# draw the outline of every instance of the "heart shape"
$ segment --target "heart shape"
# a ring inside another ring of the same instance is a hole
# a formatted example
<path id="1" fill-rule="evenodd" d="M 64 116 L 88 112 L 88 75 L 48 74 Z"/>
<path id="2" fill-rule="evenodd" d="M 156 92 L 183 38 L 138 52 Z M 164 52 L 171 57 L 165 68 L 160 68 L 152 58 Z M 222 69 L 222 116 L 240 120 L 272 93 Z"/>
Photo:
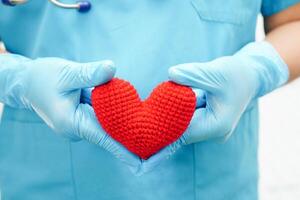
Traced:
<path id="1" fill-rule="evenodd" d="M 144 159 L 148 159 L 152 155 L 164 147 L 175 141 L 181 136 L 188 126 L 195 110 L 196 102 L 196 98 L 194 92 L 188 87 L 171 82 L 163 82 L 154 89 L 149 97 L 144 101 L 141 100 L 135 89 L 129 82 L 116 78 L 107 83 L 96 87 L 92 92 L 92 104 L 98 120 L 103 128 L 110 136 L 123 145 L 130 151 Z"/>

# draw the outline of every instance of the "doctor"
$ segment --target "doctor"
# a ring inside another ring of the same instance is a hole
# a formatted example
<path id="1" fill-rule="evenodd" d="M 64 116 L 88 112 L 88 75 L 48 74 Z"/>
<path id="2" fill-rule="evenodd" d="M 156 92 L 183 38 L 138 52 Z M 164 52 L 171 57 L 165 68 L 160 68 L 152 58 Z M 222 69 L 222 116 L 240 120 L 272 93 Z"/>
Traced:
<path id="1" fill-rule="evenodd" d="M 169 200 L 173 199 L 252 200 L 257 199 L 258 173 L 257 151 L 258 139 L 258 112 L 257 99 L 300 75 L 300 0 L 230 0 L 225 2 L 217 0 L 170 0 L 166 1 L 144 0 L 90 0 L 91 9 L 86 9 L 84 13 L 55 4 L 51 1 L 32 0 L 17 6 L 0 5 L 0 36 L 6 45 L 8 53 L 0 55 L 0 101 L 5 104 L 0 126 L 0 195 L 3 200 L 46 200 L 50 199 L 75 200 L 150 199 Z M 144 99 L 157 84 L 168 79 L 204 91 L 204 95 L 198 94 L 199 99 L 206 100 L 206 107 L 201 106 L 196 110 L 189 128 L 180 139 L 146 161 L 138 158 L 112 139 L 101 129 L 90 105 L 90 88 L 108 81 L 114 76 L 129 80 Z M 260 12 L 264 15 L 267 36 L 265 42 L 254 42 L 257 16 Z"/>

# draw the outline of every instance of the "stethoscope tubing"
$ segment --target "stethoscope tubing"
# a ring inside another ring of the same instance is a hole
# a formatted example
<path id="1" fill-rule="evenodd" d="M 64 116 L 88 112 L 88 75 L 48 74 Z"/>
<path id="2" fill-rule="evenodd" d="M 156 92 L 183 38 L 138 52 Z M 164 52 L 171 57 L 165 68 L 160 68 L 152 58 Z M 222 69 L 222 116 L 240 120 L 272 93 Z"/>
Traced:
<path id="1" fill-rule="evenodd" d="M 90 10 L 91 8 L 91 4 L 90 2 L 86 0 L 78 1 L 75 3 L 71 4 L 63 3 L 58 0 L 49 0 L 50 2 L 59 7 L 67 9 L 76 9 L 80 12 L 86 12 Z M 13 6 L 14 6 L 25 3 L 29 0 L 2 0 L 2 3 L 6 5 Z"/>

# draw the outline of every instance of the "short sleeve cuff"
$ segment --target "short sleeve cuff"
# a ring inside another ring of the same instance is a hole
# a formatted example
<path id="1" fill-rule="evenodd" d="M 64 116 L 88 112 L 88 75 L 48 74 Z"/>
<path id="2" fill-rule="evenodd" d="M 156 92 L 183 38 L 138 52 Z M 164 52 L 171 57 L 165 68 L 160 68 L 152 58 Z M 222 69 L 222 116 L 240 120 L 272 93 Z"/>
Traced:
<path id="1" fill-rule="evenodd" d="M 294 5 L 298 3 L 300 3 L 300 0 L 289 0 L 273 1 L 271 0 L 264 4 L 263 5 L 261 11 L 262 15 L 265 16 L 270 16 L 288 8 L 289 7 Z"/>

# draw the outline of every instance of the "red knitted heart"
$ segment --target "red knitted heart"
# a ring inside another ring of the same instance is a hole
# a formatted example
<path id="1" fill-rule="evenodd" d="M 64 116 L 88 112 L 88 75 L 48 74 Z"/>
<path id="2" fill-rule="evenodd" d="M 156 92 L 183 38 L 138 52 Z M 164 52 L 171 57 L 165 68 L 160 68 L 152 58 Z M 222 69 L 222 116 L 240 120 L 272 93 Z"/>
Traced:
<path id="1" fill-rule="evenodd" d="M 178 139 L 181 136 L 188 126 L 196 106 L 196 98 L 194 93 L 190 88 L 176 84 L 172 82 L 165 82 L 157 86 L 153 91 L 148 99 L 141 101 L 134 87 L 128 82 L 120 79 L 115 78 L 108 83 L 96 87 L 92 92 L 92 104 L 98 120 L 106 132 L 113 138 L 125 146 L 129 150 L 144 159 L 146 159 L 164 147 Z"/>

